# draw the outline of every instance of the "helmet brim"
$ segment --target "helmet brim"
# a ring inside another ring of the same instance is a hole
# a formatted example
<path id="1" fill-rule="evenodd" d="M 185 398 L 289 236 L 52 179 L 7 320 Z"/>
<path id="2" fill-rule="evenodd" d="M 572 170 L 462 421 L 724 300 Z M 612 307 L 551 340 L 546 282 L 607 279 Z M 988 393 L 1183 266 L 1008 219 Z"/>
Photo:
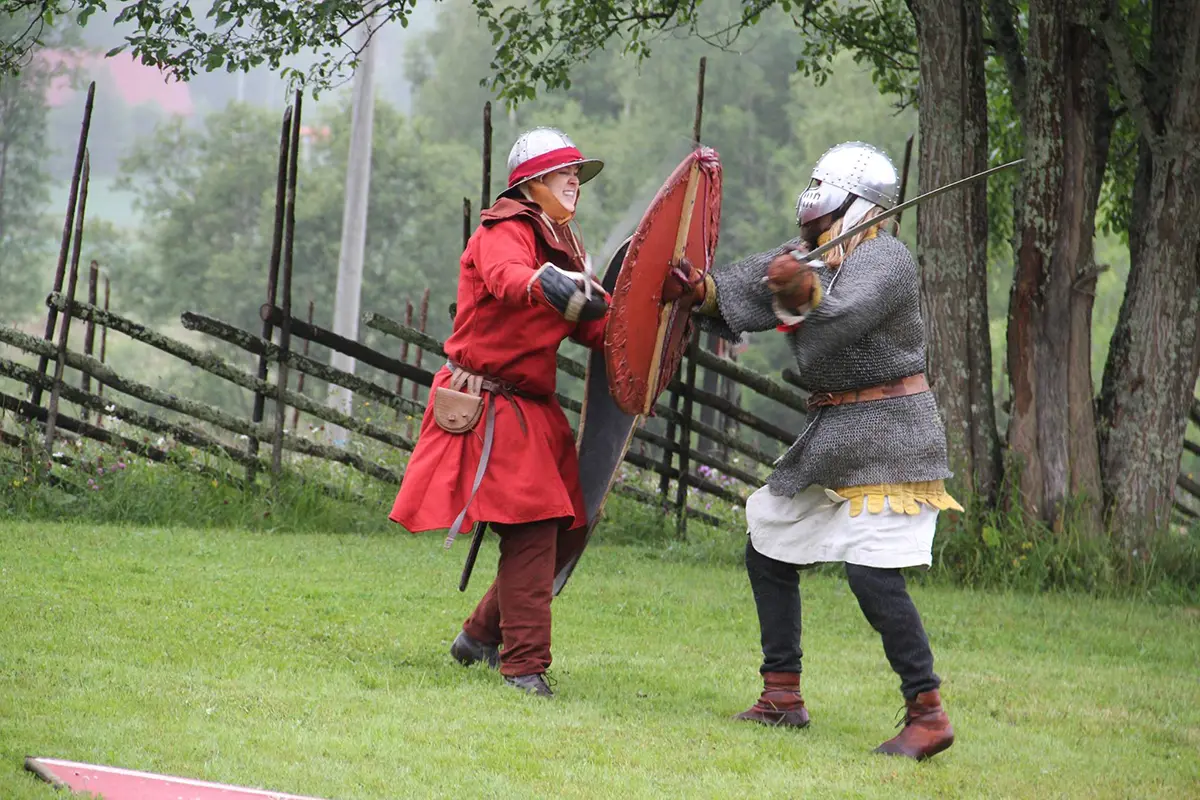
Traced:
<path id="1" fill-rule="evenodd" d="M 603 170 L 604 162 L 597 159 L 581 159 L 555 165 L 527 177 L 500 193 L 500 197 L 517 197 L 521 186 L 530 181 L 564 168 L 571 166 L 579 166 L 578 178 L 581 185 L 586 183 L 596 177 Z"/>

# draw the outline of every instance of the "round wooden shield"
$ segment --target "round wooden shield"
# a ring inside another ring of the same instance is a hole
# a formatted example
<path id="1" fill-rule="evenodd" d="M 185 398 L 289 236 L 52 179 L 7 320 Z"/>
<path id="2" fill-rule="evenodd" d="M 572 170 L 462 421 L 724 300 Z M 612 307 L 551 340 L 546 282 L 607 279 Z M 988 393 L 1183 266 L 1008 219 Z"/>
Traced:
<path id="1" fill-rule="evenodd" d="M 706 275 L 711 266 L 718 240 L 721 199 L 721 166 L 716 150 L 701 146 L 688 155 L 675 169 L 654 198 L 633 235 L 613 291 L 611 309 L 605 332 L 605 356 L 611 394 L 620 409 L 629 414 L 648 415 L 661 392 L 668 386 L 677 371 L 690 336 L 692 296 L 686 296 L 666 305 L 662 304 L 662 283 L 683 254 Z"/>

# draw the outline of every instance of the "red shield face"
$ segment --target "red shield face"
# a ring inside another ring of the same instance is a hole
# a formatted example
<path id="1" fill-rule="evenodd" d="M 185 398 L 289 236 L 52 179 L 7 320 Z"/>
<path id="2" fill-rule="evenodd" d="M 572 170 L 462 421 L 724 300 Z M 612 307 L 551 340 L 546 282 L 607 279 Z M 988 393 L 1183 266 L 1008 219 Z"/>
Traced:
<path id="1" fill-rule="evenodd" d="M 647 414 L 676 373 L 689 339 L 692 298 L 688 296 L 665 306 L 661 302 L 662 284 L 682 252 L 705 275 L 711 266 L 718 240 L 721 198 L 721 166 L 716 152 L 710 148 L 700 147 L 682 161 L 657 193 L 634 233 L 616 283 L 605 338 L 605 354 L 611 393 L 621 410 L 630 414 Z"/>

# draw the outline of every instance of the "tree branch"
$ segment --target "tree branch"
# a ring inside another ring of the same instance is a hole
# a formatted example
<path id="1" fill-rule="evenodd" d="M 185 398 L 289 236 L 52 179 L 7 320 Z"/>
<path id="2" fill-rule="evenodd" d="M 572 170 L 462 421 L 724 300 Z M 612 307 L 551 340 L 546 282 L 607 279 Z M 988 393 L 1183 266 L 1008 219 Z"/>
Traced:
<path id="1" fill-rule="evenodd" d="M 1023 113 L 1027 90 L 1027 70 L 1021 42 L 1016 25 L 1016 10 L 1012 0 L 989 0 L 988 6 L 998 51 L 1004 62 L 1012 88 L 1014 104 L 1019 113 Z"/>
<path id="2" fill-rule="evenodd" d="M 896 46 L 894 41 L 883 39 L 876 40 L 868 36 L 850 32 L 844 28 L 839 30 L 836 21 L 826 16 L 822 17 L 819 9 L 813 9 L 812 17 L 806 12 L 797 19 L 798 26 L 811 28 L 825 35 L 836 39 L 846 48 L 872 54 L 898 71 L 905 72 L 918 71 L 919 67 L 914 64 L 905 64 L 897 58 L 896 54 L 905 55 L 915 59 L 917 52 Z"/>
<path id="3" fill-rule="evenodd" d="M 1119 87 L 1138 130 L 1153 152 L 1161 149 L 1161 137 L 1155 128 L 1152 115 L 1146 101 L 1143 81 L 1138 72 L 1126 34 L 1125 26 L 1117 8 L 1113 7 L 1100 19 L 1099 26 L 1111 59 Z"/>

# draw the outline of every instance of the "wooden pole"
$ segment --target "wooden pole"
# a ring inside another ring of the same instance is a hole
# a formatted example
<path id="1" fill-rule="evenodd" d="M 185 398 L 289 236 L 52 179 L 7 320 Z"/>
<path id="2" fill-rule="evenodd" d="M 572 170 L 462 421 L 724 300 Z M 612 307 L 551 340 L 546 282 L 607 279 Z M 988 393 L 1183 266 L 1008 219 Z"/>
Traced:
<path id="1" fill-rule="evenodd" d="M 472 231 L 471 206 L 469 198 L 463 197 L 463 233 L 462 242 L 464 252 L 467 247 Z"/>
<path id="2" fill-rule="evenodd" d="M 62 386 L 64 381 L 65 360 L 70 330 L 70 316 L 65 316 L 59 334 L 56 359 L 45 431 L 45 447 L 47 452 L 53 452 L 53 445 L 55 434 L 55 426 Z M 90 156 L 85 149 L 79 199 L 78 216 L 75 221 L 74 238 L 67 292 L 68 301 L 73 301 L 77 290 L 80 251 L 85 217 L 90 171 Z"/>
<path id="3" fill-rule="evenodd" d="M 88 303 L 94 306 L 97 302 L 99 269 L 97 261 L 92 260 L 89 265 L 88 294 Z M 89 319 L 85 325 L 84 354 L 91 357 L 94 351 L 95 335 L 95 324 Z M 81 376 L 81 389 L 86 392 L 91 392 L 91 377 L 84 372 Z M 83 409 L 80 415 L 81 420 L 86 422 L 88 417 L 87 410 Z"/>
<path id="4" fill-rule="evenodd" d="M 482 173 L 482 184 L 480 212 L 491 206 L 491 171 L 492 149 L 492 137 L 493 131 L 491 113 L 491 104 L 488 100 L 484 105 L 483 120 Z"/>
<path id="5" fill-rule="evenodd" d="M 680 475 L 687 476 L 690 447 L 692 402 L 690 396 L 685 401 L 679 443 Z M 692 145 L 694 149 L 700 147 L 702 127 L 706 57 L 701 57 L 699 65 Z M 682 477 L 678 483 L 676 503 L 678 517 L 677 522 L 677 534 L 682 537 L 686 535 L 686 478 Z M 694 331 L 687 347 L 688 368 L 686 385 L 690 388 L 695 386 L 696 369 L 695 364 L 698 339 L 698 331 Z M 663 462 L 664 468 L 659 490 L 665 501 L 669 488 L 668 474 L 671 461 L 671 454 L 668 450 L 664 455 Z M 671 410 L 676 411 L 679 406 L 679 392 L 672 390 L 670 401 Z M 674 443 L 675 433 L 673 422 L 667 421 L 667 440 Z"/>
<path id="6" fill-rule="evenodd" d="M 284 398 L 288 382 L 288 363 L 286 359 L 290 346 L 291 320 L 291 303 L 294 243 L 296 190 L 298 166 L 298 149 L 302 102 L 301 92 L 297 89 L 294 103 L 295 111 L 292 124 L 285 219 L 284 245 L 282 263 L 283 276 L 282 285 L 282 305 L 283 317 L 280 329 L 280 356 L 276 385 L 276 415 L 272 455 L 272 477 L 276 487 L 282 471 L 282 453 L 284 441 L 284 424 L 286 409 Z"/>
<path id="7" fill-rule="evenodd" d="M 93 80 L 89 85 L 69 193 L 68 202 L 61 239 L 59 256 L 54 277 L 52 291 L 61 292 L 65 275 L 76 208 L 84 165 L 94 101 L 96 84 Z M 55 309 L 49 309 L 47 316 L 44 337 L 45 341 L 52 341 L 55 334 L 57 318 Z M 40 405 L 42 388 L 34 388 L 30 398 L 33 405 Z M 38 371 L 44 375 L 48 368 L 48 359 L 40 358 L 38 362 Z"/>
<path id="8" fill-rule="evenodd" d="M 293 404 L 293 411 L 292 430 L 296 431 L 298 427 L 300 408 Z M 306 373 L 300 371 L 296 391 L 297 394 L 303 394 Z M 314 318 L 314 301 L 310 299 L 308 306 L 307 323 L 312 326 Z M 306 358 L 309 354 L 310 341 L 305 338 L 302 353 Z"/>
<path id="9" fill-rule="evenodd" d="M 414 309 L 411 301 L 406 301 L 405 325 L 411 327 L 413 319 L 413 315 Z M 408 360 L 409 342 L 406 340 L 402 341 L 400 360 L 406 364 Z M 404 380 L 403 376 L 398 375 L 396 379 L 396 395 L 403 395 L 403 386 Z M 402 412 L 396 408 L 396 418 L 398 422 Z M 409 435 L 411 438 L 411 424 L 409 427 Z"/>
<path id="10" fill-rule="evenodd" d="M 907 183 L 908 181 L 914 135 L 910 134 L 906 142 L 903 163 L 901 181 L 897 200 L 897 204 L 903 203 L 905 199 Z M 897 233 L 899 230 L 901 214 L 897 214 L 895 222 Z"/>
<path id="11" fill-rule="evenodd" d="M 99 360 L 102 364 L 106 363 L 107 326 L 101 325 L 101 336 Z M 108 312 L 110 301 L 110 276 L 104 275 L 104 311 Z M 97 382 L 96 395 L 102 397 L 104 392 L 104 386 L 102 382 Z M 104 414 L 100 413 L 97 417 L 96 424 L 102 428 L 104 419 Z"/>
<path id="12" fill-rule="evenodd" d="M 288 172 L 292 119 L 295 109 L 290 105 L 284 112 L 281 128 L 277 168 L 275 214 L 267 282 L 267 302 L 274 307 L 277 300 L 278 278 L 282 247 L 288 184 Z M 257 425 L 263 421 L 266 397 L 263 393 L 255 392 L 251 422 Z M 268 361 L 264 356 L 258 359 L 257 376 L 259 380 L 266 381 L 268 373 Z M 269 342 L 273 335 L 273 327 L 270 321 L 264 321 L 260 336 Z M 259 448 L 258 438 L 251 437 L 248 443 L 248 453 L 256 458 Z M 253 483 L 258 462 L 254 460 L 248 468 L 247 483 Z"/>

